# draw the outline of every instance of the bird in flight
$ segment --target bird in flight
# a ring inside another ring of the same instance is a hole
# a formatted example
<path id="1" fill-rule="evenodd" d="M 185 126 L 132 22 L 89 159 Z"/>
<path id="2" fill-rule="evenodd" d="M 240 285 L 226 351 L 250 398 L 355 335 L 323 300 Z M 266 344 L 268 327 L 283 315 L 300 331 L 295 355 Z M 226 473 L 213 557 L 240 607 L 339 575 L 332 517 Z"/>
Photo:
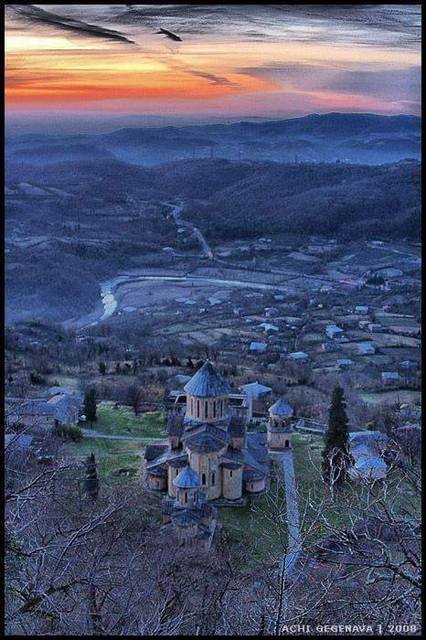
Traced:
<path id="1" fill-rule="evenodd" d="M 172 40 L 177 41 L 182 41 L 182 39 L 177 35 L 165 29 L 161 28 L 160 29 L 156 34 L 160 34 L 164 35 Z"/>

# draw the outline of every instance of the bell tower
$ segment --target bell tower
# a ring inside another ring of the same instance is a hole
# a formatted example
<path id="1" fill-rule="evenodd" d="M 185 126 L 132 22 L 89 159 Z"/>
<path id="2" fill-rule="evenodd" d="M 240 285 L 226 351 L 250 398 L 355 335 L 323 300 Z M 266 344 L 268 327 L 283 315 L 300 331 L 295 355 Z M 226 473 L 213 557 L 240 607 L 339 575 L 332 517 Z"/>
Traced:
<path id="1" fill-rule="evenodd" d="M 269 419 L 267 427 L 267 438 L 268 448 L 271 450 L 291 449 L 291 434 L 293 430 L 293 422 L 294 410 L 288 402 L 282 399 L 280 399 L 269 408 Z"/>

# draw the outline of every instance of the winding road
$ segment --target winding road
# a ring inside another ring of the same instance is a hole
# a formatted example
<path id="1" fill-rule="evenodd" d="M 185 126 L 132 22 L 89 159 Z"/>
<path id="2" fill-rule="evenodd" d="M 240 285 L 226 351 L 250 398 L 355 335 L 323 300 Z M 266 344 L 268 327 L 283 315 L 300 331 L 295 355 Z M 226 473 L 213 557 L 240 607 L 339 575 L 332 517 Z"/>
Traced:
<path id="1" fill-rule="evenodd" d="M 174 204 L 165 202 L 161 203 L 168 206 L 172 208 L 171 215 L 173 217 L 176 224 L 181 227 L 185 227 L 190 229 L 193 235 L 195 235 L 200 243 L 202 251 L 202 255 L 210 259 L 213 259 L 213 252 L 200 230 L 194 225 L 190 222 L 182 219 L 181 216 L 184 206 L 183 202 L 180 201 L 178 204 Z"/>
<path id="2" fill-rule="evenodd" d="M 81 330 L 96 325 L 112 316 L 117 310 L 119 303 L 116 296 L 117 289 L 124 284 L 148 281 L 159 282 L 193 282 L 199 284 L 215 285 L 227 287 L 247 288 L 251 289 L 277 291 L 289 293 L 289 287 L 283 284 L 250 281 L 250 272 L 278 276 L 285 278 L 301 278 L 301 273 L 288 270 L 273 269 L 266 271 L 255 269 L 247 269 L 246 266 L 248 278 L 244 280 L 228 279 L 209 276 L 156 274 L 144 275 L 137 275 L 129 273 L 120 273 L 111 280 L 101 283 L 100 299 L 94 311 L 77 319 L 69 320 L 63 323 L 65 327 L 76 327 Z M 216 264 L 229 268 L 241 270 L 244 266 L 216 258 L 209 244 L 199 229 L 192 222 L 181 219 L 181 215 L 185 204 L 181 201 L 174 203 L 163 201 L 163 205 L 171 208 L 170 214 L 177 226 L 188 228 L 199 241 L 201 249 L 200 257 L 207 258 Z M 303 274 L 303 278 L 311 278 L 315 280 L 336 283 L 332 278 Z"/>

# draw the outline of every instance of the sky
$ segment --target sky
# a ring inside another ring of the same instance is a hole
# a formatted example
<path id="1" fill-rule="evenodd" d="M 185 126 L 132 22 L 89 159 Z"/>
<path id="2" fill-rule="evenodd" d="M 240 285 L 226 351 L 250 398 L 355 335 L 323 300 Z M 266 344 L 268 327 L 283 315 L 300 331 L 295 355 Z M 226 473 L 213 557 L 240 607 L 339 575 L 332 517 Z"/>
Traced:
<path id="1" fill-rule="evenodd" d="M 77 5 L 9 5 L 6 9 L 6 120 L 56 117 L 93 118 L 131 115 L 155 118 L 220 119 L 232 117 L 292 117 L 333 111 L 420 114 L 420 5 L 341 5 L 239 5 L 168 4 L 164 5 Z M 180 42 L 157 32 L 161 27 L 179 36 Z"/>

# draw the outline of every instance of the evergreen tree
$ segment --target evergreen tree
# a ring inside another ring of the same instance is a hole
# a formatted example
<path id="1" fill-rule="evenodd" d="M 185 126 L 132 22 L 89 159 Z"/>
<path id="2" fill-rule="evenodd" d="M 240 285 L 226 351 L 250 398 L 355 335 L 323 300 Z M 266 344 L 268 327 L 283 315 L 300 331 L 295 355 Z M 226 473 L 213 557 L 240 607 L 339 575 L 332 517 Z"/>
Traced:
<path id="1" fill-rule="evenodd" d="M 346 413 L 346 404 L 342 387 L 337 384 L 333 390 L 329 414 L 328 427 L 325 438 L 325 446 L 323 452 L 323 478 L 333 493 L 335 487 L 341 487 L 346 478 L 346 472 L 349 461 L 348 446 L 348 419 Z"/>
<path id="2" fill-rule="evenodd" d="M 96 463 L 94 454 L 92 452 L 91 455 L 87 458 L 86 462 L 85 475 L 85 489 L 86 495 L 94 501 L 98 498 L 99 483 L 97 473 Z"/>
<path id="3" fill-rule="evenodd" d="M 84 410 L 87 420 L 92 423 L 98 419 L 96 414 L 97 410 L 97 405 L 96 392 L 94 388 L 90 388 L 86 390 L 84 398 Z"/>

